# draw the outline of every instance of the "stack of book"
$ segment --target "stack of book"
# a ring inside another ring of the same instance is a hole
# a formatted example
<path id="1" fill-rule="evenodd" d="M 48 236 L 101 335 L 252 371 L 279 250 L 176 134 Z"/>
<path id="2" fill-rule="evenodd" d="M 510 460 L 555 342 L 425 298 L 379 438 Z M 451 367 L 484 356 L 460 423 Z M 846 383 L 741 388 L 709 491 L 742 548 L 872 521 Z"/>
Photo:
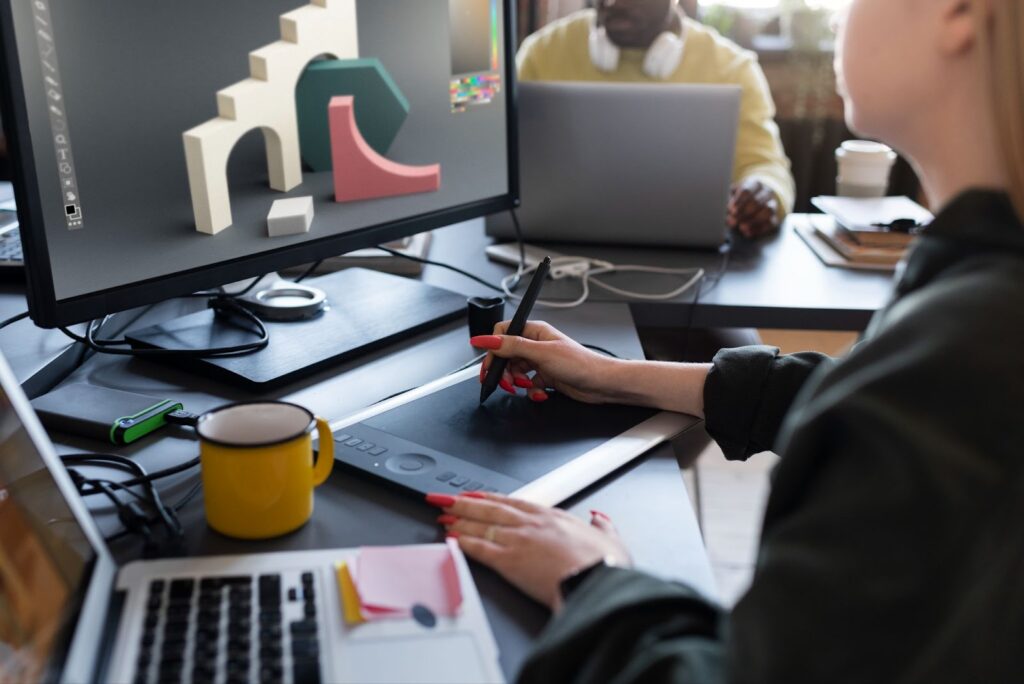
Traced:
<path id="1" fill-rule="evenodd" d="M 857 199 L 833 197 L 816 197 L 811 202 L 829 216 L 813 216 L 807 225 L 798 228 L 798 232 L 817 255 L 827 264 L 840 267 L 871 270 L 893 270 L 902 259 L 925 225 L 932 220 L 932 215 L 925 209 L 906 197 L 890 197 L 874 199 Z"/>

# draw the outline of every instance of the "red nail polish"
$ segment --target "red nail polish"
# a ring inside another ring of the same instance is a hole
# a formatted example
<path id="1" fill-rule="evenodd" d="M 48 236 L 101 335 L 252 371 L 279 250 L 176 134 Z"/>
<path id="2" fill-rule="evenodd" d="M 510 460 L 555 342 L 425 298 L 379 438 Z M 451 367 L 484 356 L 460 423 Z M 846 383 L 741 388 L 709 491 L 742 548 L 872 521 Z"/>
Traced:
<path id="1" fill-rule="evenodd" d="M 486 496 L 483 492 L 473 491 L 471 492 L 466 492 L 460 495 L 461 496 L 466 498 L 479 499 L 486 499 Z"/>
<path id="2" fill-rule="evenodd" d="M 611 523 L 610 517 L 606 514 L 602 512 L 595 510 L 591 510 L 590 512 L 593 517 L 599 517 Z"/>
<path id="3" fill-rule="evenodd" d="M 530 397 L 534 402 L 541 403 L 547 401 L 549 397 L 546 392 L 538 391 L 531 394 Z"/>
<path id="4" fill-rule="evenodd" d="M 516 395 L 516 389 L 504 378 L 499 382 L 499 386 L 505 391 L 511 394 Z"/>
<path id="5" fill-rule="evenodd" d="M 497 350 L 501 348 L 502 344 L 502 339 L 500 336 L 492 335 L 484 335 L 480 336 L 477 336 L 470 339 L 470 344 L 476 348 L 490 350 Z"/>
<path id="6" fill-rule="evenodd" d="M 457 532 L 449 532 L 446 534 L 446 538 L 457 539 L 459 538 L 460 534 Z"/>
<path id="7" fill-rule="evenodd" d="M 482 365 L 481 367 L 479 379 L 480 383 L 483 383 L 485 379 L 487 371 L 487 369 Z"/>
<path id="8" fill-rule="evenodd" d="M 531 389 L 533 385 L 532 381 L 528 378 L 524 376 L 516 376 L 514 379 L 514 384 L 521 388 L 527 389 Z"/>
<path id="9" fill-rule="evenodd" d="M 456 501 L 455 497 L 445 494 L 441 494 L 431 493 L 426 496 L 426 502 L 431 505 L 441 508 L 446 508 L 452 506 Z"/>
<path id="10" fill-rule="evenodd" d="M 449 514 L 445 514 L 438 516 L 437 521 L 440 525 L 451 525 L 455 524 L 459 520 L 456 516 Z"/>

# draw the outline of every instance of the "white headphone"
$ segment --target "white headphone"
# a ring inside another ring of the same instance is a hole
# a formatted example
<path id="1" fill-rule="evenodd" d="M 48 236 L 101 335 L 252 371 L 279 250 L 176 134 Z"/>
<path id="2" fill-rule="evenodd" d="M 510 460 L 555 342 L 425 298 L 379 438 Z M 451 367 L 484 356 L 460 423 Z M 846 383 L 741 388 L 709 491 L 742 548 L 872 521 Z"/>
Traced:
<path id="1" fill-rule="evenodd" d="M 667 30 L 657 37 L 648 50 L 643 61 L 642 70 L 648 76 L 657 80 L 666 80 L 677 70 L 682 60 L 685 42 L 684 35 L 679 35 Z M 618 68 L 621 52 L 620 48 L 608 38 L 606 30 L 603 26 L 597 26 L 596 17 L 590 29 L 589 42 L 590 59 L 596 68 L 605 72 L 613 72 Z"/>

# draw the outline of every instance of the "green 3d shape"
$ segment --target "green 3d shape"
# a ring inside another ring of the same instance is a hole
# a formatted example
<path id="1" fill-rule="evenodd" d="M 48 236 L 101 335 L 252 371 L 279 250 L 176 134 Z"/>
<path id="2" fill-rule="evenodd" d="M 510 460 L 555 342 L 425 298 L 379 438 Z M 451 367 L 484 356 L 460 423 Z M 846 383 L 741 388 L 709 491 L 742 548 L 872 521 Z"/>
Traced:
<path id="1" fill-rule="evenodd" d="M 199 232 L 215 235 L 232 224 L 229 189 L 226 170 L 229 157 L 237 142 L 252 129 L 261 129 L 265 140 L 270 188 L 286 193 L 302 183 L 302 165 L 300 153 L 299 130 L 294 93 L 299 79 L 310 62 L 323 55 L 345 60 L 359 57 L 355 0 L 314 0 L 309 4 L 280 16 L 281 40 L 251 52 L 249 57 L 251 77 L 217 92 L 218 117 L 185 132 L 183 139 L 196 228 Z"/>
<path id="2" fill-rule="evenodd" d="M 302 159 L 315 172 L 331 171 L 333 167 L 330 129 L 328 119 L 328 104 L 333 96 L 353 96 L 355 103 L 355 116 L 359 131 L 372 149 L 382 156 L 387 153 L 410 112 L 409 103 L 379 60 L 375 58 L 350 60 L 326 60 L 311 63 L 299 81 L 296 91 L 296 103 Z"/>

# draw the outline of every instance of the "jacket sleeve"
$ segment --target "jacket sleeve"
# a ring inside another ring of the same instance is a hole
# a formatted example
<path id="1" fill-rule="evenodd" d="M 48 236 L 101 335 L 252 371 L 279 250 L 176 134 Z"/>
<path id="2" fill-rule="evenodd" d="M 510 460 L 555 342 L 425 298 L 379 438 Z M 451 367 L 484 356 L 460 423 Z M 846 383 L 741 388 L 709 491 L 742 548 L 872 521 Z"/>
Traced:
<path id="1" fill-rule="evenodd" d="M 782 218 L 793 210 L 796 192 L 790 162 L 783 149 L 779 129 L 775 121 L 776 110 L 767 81 L 761 68 L 755 58 L 751 58 L 742 65 L 738 78 L 742 93 L 734 172 L 734 183 L 749 179 L 757 179 L 773 190 L 779 202 Z"/>
<path id="2" fill-rule="evenodd" d="M 524 684 L 570 683 L 693 682 L 702 684 L 723 681 L 723 650 L 721 639 L 722 612 L 685 585 L 666 582 L 632 570 L 602 568 L 595 571 L 570 595 L 562 613 L 549 624 L 517 679 Z"/>
<path id="3" fill-rule="evenodd" d="M 805 352 L 782 356 L 776 347 L 750 346 L 722 350 L 715 357 L 705 385 L 704 394 L 706 429 L 730 460 L 743 460 L 754 454 L 773 449 L 783 421 L 797 395 L 813 372 L 823 365 L 831 366 L 835 361 L 824 354 Z"/>

